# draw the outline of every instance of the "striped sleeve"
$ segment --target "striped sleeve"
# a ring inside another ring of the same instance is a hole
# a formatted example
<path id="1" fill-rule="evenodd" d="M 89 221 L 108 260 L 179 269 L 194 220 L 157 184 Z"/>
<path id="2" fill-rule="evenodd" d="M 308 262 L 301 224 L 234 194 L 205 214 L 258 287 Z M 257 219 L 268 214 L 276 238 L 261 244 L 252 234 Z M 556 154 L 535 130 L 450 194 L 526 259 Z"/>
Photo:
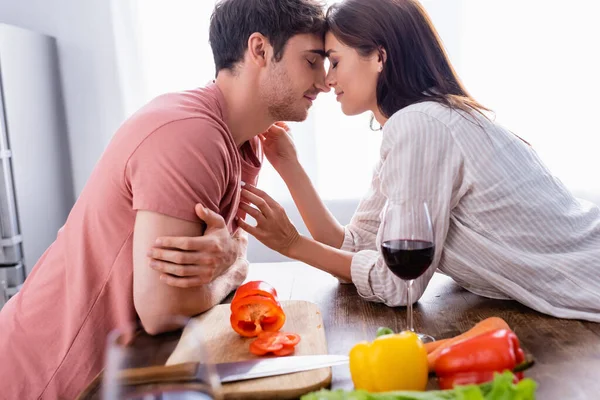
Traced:
<path id="1" fill-rule="evenodd" d="M 357 252 L 363 250 L 376 250 L 376 238 L 380 223 L 380 212 L 383 208 L 386 199 L 382 196 L 380 191 L 379 172 L 381 168 L 381 161 L 376 168 L 369 192 L 362 198 L 349 224 L 344 227 L 344 240 L 341 249 L 350 252 Z"/>
<path id="2" fill-rule="evenodd" d="M 377 218 L 377 230 L 381 229 L 379 225 L 379 213 L 388 199 L 398 202 L 416 199 L 427 201 L 433 222 L 436 248 L 433 262 L 430 268 L 414 282 L 413 288 L 412 303 L 420 298 L 439 263 L 448 229 L 455 188 L 460 186 L 462 175 L 462 155 L 455 143 L 451 133 L 442 122 L 424 113 L 417 111 L 396 113 L 385 125 L 382 147 L 382 165 L 373 181 L 379 180 L 381 195 L 362 202 L 362 204 L 376 204 L 377 207 L 359 209 L 355 219 L 346 230 L 346 240 L 361 243 L 356 238 L 356 232 L 372 232 L 371 222 Z M 386 266 L 378 248 L 365 250 L 359 248 L 352 261 L 351 270 L 352 280 L 361 296 L 370 301 L 382 302 L 389 306 L 406 305 L 406 284 L 392 273 Z"/>

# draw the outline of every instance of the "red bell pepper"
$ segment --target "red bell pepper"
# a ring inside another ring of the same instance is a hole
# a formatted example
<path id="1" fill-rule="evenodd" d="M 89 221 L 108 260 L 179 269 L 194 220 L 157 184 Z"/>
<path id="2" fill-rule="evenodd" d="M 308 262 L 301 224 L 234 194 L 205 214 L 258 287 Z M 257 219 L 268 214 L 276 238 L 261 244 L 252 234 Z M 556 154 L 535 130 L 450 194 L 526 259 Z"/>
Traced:
<path id="1" fill-rule="evenodd" d="M 437 376 L 440 389 L 450 389 L 457 385 L 478 384 L 493 380 L 495 372 L 511 371 L 519 364 L 525 360 L 524 352 L 520 347 L 518 338 L 511 330 L 501 329 L 482 334 L 456 343 L 443 350 L 435 362 L 434 368 Z M 523 379 L 523 372 L 515 374 L 517 381 Z"/>
<path id="2" fill-rule="evenodd" d="M 266 282 L 262 281 L 250 281 L 240 286 L 237 290 L 232 301 L 233 304 L 237 299 L 239 299 L 250 296 L 258 295 L 270 298 L 277 301 L 277 293 L 274 287 Z"/>
<path id="3" fill-rule="evenodd" d="M 254 281 L 241 286 L 237 290 L 230 307 L 231 311 L 230 322 L 233 329 L 242 336 L 247 337 L 254 337 L 263 331 L 272 332 L 278 331 L 285 324 L 285 314 L 280 304 L 277 299 L 277 294 L 274 288 L 265 282 L 259 281 Z"/>

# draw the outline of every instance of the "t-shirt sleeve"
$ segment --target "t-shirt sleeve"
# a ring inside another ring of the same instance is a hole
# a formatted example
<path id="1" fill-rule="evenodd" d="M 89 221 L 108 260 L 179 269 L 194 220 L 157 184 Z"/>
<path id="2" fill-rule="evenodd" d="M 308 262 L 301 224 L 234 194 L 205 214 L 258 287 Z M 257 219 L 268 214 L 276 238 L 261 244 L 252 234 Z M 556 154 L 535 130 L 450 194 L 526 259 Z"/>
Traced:
<path id="1" fill-rule="evenodd" d="M 199 221 L 194 209 L 197 202 L 218 213 L 219 205 L 226 191 L 230 166 L 229 155 L 223 135 L 216 124 L 200 119 L 186 119 L 165 124 L 153 132 L 138 146 L 129 159 L 126 167 L 125 178 L 132 194 L 133 210 L 147 210 L 194 222 Z"/>

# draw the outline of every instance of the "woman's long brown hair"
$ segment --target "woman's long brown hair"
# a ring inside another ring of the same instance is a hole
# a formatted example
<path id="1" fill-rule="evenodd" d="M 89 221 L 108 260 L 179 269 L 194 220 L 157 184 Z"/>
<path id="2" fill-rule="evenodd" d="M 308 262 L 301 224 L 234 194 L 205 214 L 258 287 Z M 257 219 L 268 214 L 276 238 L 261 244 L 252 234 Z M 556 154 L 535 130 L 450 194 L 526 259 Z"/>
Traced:
<path id="1" fill-rule="evenodd" d="M 381 58 L 385 49 L 385 58 L 384 67 L 377 84 L 377 100 L 380 111 L 387 118 L 406 106 L 425 101 L 437 101 L 451 108 L 459 109 L 468 113 L 490 111 L 475 100 L 465 89 L 452 66 L 442 43 L 427 13 L 417 0 L 346 0 L 330 7 L 327 13 L 328 28 L 340 42 L 357 50 L 361 56 L 367 57 L 378 51 Z"/>

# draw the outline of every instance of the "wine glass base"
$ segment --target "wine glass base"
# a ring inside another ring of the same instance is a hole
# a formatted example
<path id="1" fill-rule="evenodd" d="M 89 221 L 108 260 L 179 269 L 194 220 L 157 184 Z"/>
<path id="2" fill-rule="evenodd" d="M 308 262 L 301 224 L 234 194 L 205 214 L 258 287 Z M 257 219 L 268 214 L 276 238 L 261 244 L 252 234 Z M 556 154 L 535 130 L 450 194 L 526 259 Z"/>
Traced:
<path id="1" fill-rule="evenodd" d="M 434 342 L 435 340 L 435 338 L 429 335 L 415 332 L 417 336 L 418 336 L 422 343 L 427 343 Z"/>

